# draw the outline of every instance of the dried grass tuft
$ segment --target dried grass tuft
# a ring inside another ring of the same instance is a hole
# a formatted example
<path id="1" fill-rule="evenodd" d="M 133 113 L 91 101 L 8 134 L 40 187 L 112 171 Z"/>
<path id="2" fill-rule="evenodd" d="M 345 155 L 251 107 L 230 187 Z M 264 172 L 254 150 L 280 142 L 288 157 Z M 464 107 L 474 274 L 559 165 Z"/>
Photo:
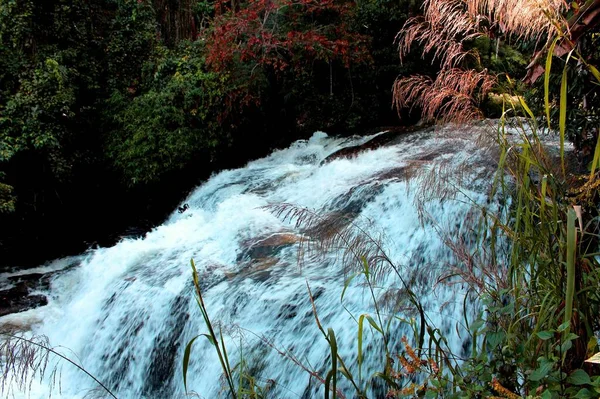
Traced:
<path id="1" fill-rule="evenodd" d="M 58 388 L 59 395 L 61 391 L 60 379 L 61 375 L 61 369 L 58 363 L 51 361 L 51 354 L 69 363 L 81 371 L 97 383 L 98 387 L 87 391 L 84 398 L 117 398 L 114 394 L 101 382 L 81 366 L 61 353 L 57 352 L 55 348 L 51 347 L 48 338 L 43 335 L 36 335 L 29 337 L 0 331 L 0 393 L 9 397 L 14 397 L 19 393 L 25 393 L 30 392 L 34 381 L 48 381 L 50 395 Z"/>
<path id="2" fill-rule="evenodd" d="M 432 62 L 439 62 L 441 71 L 435 80 L 422 76 L 401 77 L 396 80 L 393 90 L 394 94 L 393 104 L 399 111 L 404 107 L 419 108 L 425 120 L 445 122 L 452 121 L 460 123 L 482 117 L 478 105 L 490 91 L 497 80 L 482 69 L 478 53 L 475 49 L 469 49 L 469 45 L 473 40 L 486 35 L 501 36 L 518 40 L 546 40 L 568 29 L 563 14 L 568 7 L 564 0 L 426 0 L 423 5 L 424 15 L 408 19 L 396 38 L 401 61 L 410 52 L 414 44 L 422 46 L 422 56 L 432 56 Z M 467 62 L 477 67 L 478 71 L 463 69 Z"/>
<path id="3" fill-rule="evenodd" d="M 425 120 L 430 121 L 465 123 L 471 120 L 481 118 L 482 114 L 478 106 L 496 83 L 496 79 L 485 71 L 478 72 L 474 70 L 464 70 L 456 68 L 442 70 L 435 80 L 421 75 L 400 78 L 394 83 L 393 92 L 393 104 L 399 110 L 406 107 L 419 108 Z"/>
<path id="4" fill-rule="evenodd" d="M 17 393 L 12 391 L 26 392 L 31 390 L 33 382 L 38 379 L 41 381 L 47 376 L 51 385 L 50 390 L 57 384 L 57 367 L 49 367 L 50 363 L 50 352 L 44 349 L 49 347 L 49 342 L 47 336 L 36 336 L 28 339 L 18 336 L 7 336 L 0 344 L 0 391 L 8 397 Z"/>

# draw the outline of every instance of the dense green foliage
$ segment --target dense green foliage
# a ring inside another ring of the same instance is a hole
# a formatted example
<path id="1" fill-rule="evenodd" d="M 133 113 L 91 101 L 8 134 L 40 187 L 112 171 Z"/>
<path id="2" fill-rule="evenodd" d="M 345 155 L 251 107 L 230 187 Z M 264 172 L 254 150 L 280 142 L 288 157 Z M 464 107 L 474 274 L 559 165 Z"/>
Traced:
<path id="1" fill-rule="evenodd" d="M 384 0 L 348 1 L 207 2 L 194 0 L 98 0 L 84 1 L 0 0 L 0 225 L 0 251 L 17 255 L 25 242 L 32 239 L 43 249 L 75 237 L 92 242 L 133 225 L 145 226 L 161 219 L 195 183 L 220 167 L 236 165 L 320 128 L 343 132 L 356 128 L 396 123 L 395 111 L 391 110 L 391 83 L 399 73 L 420 67 L 412 62 L 400 67 L 393 41 L 399 26 L 419 4 Z"/>

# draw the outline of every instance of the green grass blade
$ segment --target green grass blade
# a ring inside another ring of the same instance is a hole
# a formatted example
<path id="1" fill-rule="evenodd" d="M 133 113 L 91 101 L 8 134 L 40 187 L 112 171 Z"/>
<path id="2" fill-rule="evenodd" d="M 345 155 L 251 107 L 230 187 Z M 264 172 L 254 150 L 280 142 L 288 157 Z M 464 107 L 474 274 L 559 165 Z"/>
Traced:
<path id="1" fill-rule="evenodd" d="M 329 395 L 331 384 L 332 377 L 334 373 L 334 370 L 330 370 L 327 374 L 326 376 L 325 383 L 325 399 L 329 399 Z"/>
<path id="2" fill-rule="evenodd" d="M 368 321 L 371 326 L 382 334 L 383 334 L 383 330 L 379 327 L 375 320 L 370 316 L 369 315 L 365 315 Z"/>
<path id="3" fill-rule="evenodd" d="M 564 321 L 563 325 L 570 322 L 572 317 L 575 288 L 575 264 L 576 242 L 576 229 L 575 225 L 577 217 L 574 209 L 569 209 L 567 216 L 567 281 L 565 301 L 565 308 Z M 569 328 L 567 328 L 565 334 L 569 334 Z"/>
<path id="4" fill-rule="evenodd" d="M 198 336 L 204 336 L 210 343 L 212 345 L 216 347 L 217 347 L 217 343 L 211 335 L 207 334 L 202 334 Z"/>
<path id="5" fill-rule="evenodd" d="M 331 350 L 332 364 L 332 385 L 333 399 L 337 398 L 336 397 L 337 383 L 337 367 L 338 369 L 337 362 L 338 361 L 337 344 L 335 334 L 332 328 L 329 328 L 328 331 L 329 341 Z"/>
<path id="6" fill-rule="evenodd" d="M 564 148 L 566 125 L 567 96 L 567 73 L 568 63 L 571 56 L 570 52 L 566 60 L 565 65 L 563 69 L 561 80 L 560 94 L 559 115 L 560 148 L 561 165 L 563 173 L 563 176 L 566 175 L 564 156 Z"/>
<path id="7" fill-rule="evenodd" d="M 593 179 L 594 176 L 597 168 L 600 167 L 600 135 L 598 135 L 598 137 L 594 153 L 593 161 L 592 162 L 590 172 L 590 179 Z"/>
<path id="8" fill-rule="evenodd" d="M 588 67 L 591 72 L 596 79 L 600 82 L 600 73 L 597 68 L 592 65 L 588 64 L 587 65 Z"/>
<path id="9" fill-rule="evenodd" d="M 184 352 L 183 365 L 183 372 L 184 388 L 187 394 L 187 372 L 189 363 L 191 348 L 194 342 L 199 336 L 197 336 L 190 340 L 186 347 Z"/>
<path id="10" fill-rule="evenodd" d="M 353 274 L 344 281 L 344 285 L 340 300 L 343 301 L 346 291 L 350 284 L 353 280 L 358 274 Z"/>
<path id="11" fill-rule="evenodd" d="M 536 131 L 537 129 L 537 124 L 536 119 L 533 113 L 524 100 L 521 96 L 519 96 L 519 100 L 520 104 L 529 116 L 534 125 L 535 129 Z"/>
<path id="12" fill-rule="evenodd" d="M 358 368 L 359 382 L 362 381 L 362 365 L 363 357 L 362 353 L 363 339 L 363 327 L 365 316 L 364 314 L 359 317 L 358 330 L 358 352 L 357 356 Z"/>
<path id="13" fill-rule="evenodd" d="M 540 213 L 540 219 L 542 223 L 544 222 L 545 214 L 546 200 L 547 190 L 548 176 L 544 175 L 542 179 L 541 190 L 541 200 L 540 204 L 541 208 Z"/>
<path id="14" fill-rule="evenodd" d="M 547 56 L 545 65 L 544 84 L 544 101 L 546 114 L 548 126 L 549 130 L 551 127 L 550 111 L 549 94 L 549 86 L 551 70 L 552 60 L 553 55 L 556 44 L 560 37 L 557 37 L 552 43 L 549 49 Z"/>

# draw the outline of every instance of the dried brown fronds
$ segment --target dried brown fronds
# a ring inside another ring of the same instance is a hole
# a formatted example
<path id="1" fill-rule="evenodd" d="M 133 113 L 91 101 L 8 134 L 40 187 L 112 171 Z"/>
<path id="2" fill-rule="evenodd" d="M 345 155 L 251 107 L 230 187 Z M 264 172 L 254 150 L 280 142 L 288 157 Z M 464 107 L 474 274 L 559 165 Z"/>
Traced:
<path id="1" fill-rule="evenodd" d="M 303 262 L 305 254 L 317 256 L 323 256 L 332 252 L 341 254 L 341 260 L 345 273 L 358 270 L 363 271 L 365 263 L 369 266 L 371 275 L 377 279 L 382 276 L 386 268 L 396 268 L 382 249 L 383 235 L 373 236 L 369 229 L 369 221 L 365 221 L 367 227 L 356 222 L 356 215 L 350 214 L 341 214 L 334 212 L 318 212 L 291 204 L 284 203 L 272 205 L 265 207 L 281 219 L 294 223 L 296 228 L 302 232 L 302 239 L 299 243 L 299 262 Z"/>
<path id="2" fill-rule="evenodd" d="M 51 361 L 51 355 L 70 363 L 97 383 L 99 387 L 88 391 L 85 397 L 94 398 L 106 398 L 110 397 L 116 399 L 115 395 L 101 382 L 81 366 L 51 347 L 48 338 L 42 335 L 28 338 L 23 335 L 18 335 L 10 333 L 0 332 L 0 393 L 10 396 L 14 396 L 18 393 L 25 393 L 31 390 L 34 380 L 48 381 L 50 394 L 58 387 L 60 394 L 60 368 L 58 364 Z"/>
<path id="3" fill-rule="evenodd" d="M 49 380 L 52 388 L 56 382 L 57 371 L 56 367 L 49 367 L 50 359 L 50 352 L 44 349 L 49 347 L 49 342 L 46 336 L 37 336 L 29 339 L 14 335 L 3 336 L 0 345 L 0 381 L 1 393 L 8 396 L 14 395 L 18 392 L 25 392 L 30 391 L 34 380 L 43 380 L 46 375 L 49 375 Z"/>
<path id="4" fill-rule="evenodd" d="M 438 283 L 441 283 L 450 285 L 466 283 L 473 292 L 492 294 L 508 288 L 509 284 L 508 272 L 508 268 L 499 266 L 488 251 L 482 245 L 477 251 L 473 251 L 472 244 L 467 243 L 464 238 L 455 234 L 446 233 L 441 235 L 446 246 L 452 251 L 456 264 L 448 266 L 448 272 L 438 279 Z"/>
<path id="5" fill-rule="evenodd" d="M 450 158 L 443 158 L 434 163 L 427 164 L 422 161 L 418 161 L 413 164 L 409 164 L 410 175 L 410 179 L 419 179 L 419 185 L 411 185 L 417 187 L 414 196 L 414 204 L 419 216 L 419 220 L 423 223 L 427 215 L 426 206 L 432 201 L 443 201 L 456 198 L 463 188 L 472 181 L 473 176 L 472 165 L 466 162 L 456 163 Z"/>
<path id="6" fill-rule="evenodd" d="M 504 34 L 518 39 L 531 40 L 538 40 L 546 36 L 555 34 L 566 26 L 566 21 L 563 16 L 564 11 L 569 7 L 564 0 L 468 0 L 466 3 L 469 15 L 487 19 L 492 27 L 496 27 Z"/>
<path id="7" fill-rule="evenodd" d="M 466 123 L 471 120 L 481 118 L 482 114 L 478 106 L 495 84 L 497 80 L 485 71 L 478 72 L 474 70 L 464 70 L 456 68 L 441 71 L 435 80 L 424 76 L 411 76 L 397 79 L 393 88 L 393 104 L 399 110 L 408 106 L 412 108 L 416 107 L 420 109 L 424 120 L 433 121 Z"/>
<path id="8" fill-rule="evenodd" d="M 489 92 L 496 81 L 482 68 L 477 50 L 470 47 L 473 40 L 486 35 L 498 38 L 502 36 L 523 40 L 545 41 L 568 30 L 568 23 L 562 16 L 568 6 L 564 0 L 426 0 L 423 5 L 424 9 L 423 16 L 409 18 L 396 37 L 401 60 L 408 54 L 415 43 L 422 46 L 422 56 L 430 55 L 433 62 L 439 62 L 441 71 L 435 80 L 420 76 L 404 77 L 398 78 L 394 85 L 394 95 L 393 104 L 399 111 L 405 107 L 418 107 L 426 121 L 453 121 L 461 123 L 482 117 L 478 107 L 480 102 Z M 476 69 L 467 69 L 466 60 L 474 63 Z"/>

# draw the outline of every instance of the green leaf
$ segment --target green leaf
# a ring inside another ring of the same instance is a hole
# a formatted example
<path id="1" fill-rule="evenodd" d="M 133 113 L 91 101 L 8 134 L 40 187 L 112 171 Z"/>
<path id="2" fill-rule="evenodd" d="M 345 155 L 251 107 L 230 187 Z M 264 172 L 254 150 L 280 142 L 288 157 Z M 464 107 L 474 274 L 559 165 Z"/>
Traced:
<path id="1" fill-rule="evenodd" d="M 541 364 L 537 369 L 533 371 L 529 377 L 529 380 L 532 381 L 536 382 L 541 380 L 548 376 L 548 375 L 553 368 L 555 363 L 544 360 L 543 360 Z"/>
<path id="2" fill-rule="evenodd" d="M 585 371 L 581 369 L 578 369 L 574 371 L 569 376 L 567 380 L 570 383 L 576 385 L 589 385 L 593 384 L 589 376 Z"/>
<path id="3" fill-rule="evenodd" d="M 526 112 L 529 116 L 533 122 L 535 127 L 537 127 L 537 124 L 536 119 L 533 113 L 524 100 L 520 95 L 519 97 L 519 101 L 521 105 Z"/>
<path id="4" fill-rule="evenodd" d="M 187 372 L 188 368 L 191 349 L 193 342 L 201 335 L 199 335 L 190 340 L 190 341 L 187 345 L 184 352 L 183 365 L 183 372 L 184 388 L 187 394 Z"/>
<path id="5" fill-rule="evenodd" d="M 199 335 L 202 336 L 206 337 L 211 344 L 216 347 L 217 346 L 217 342 L 215 340 L 211 335 L 207 334 L 203 334 Z"/>
<path id="6" fill-rule="evenodd" d="M 564 324 L 570 322 L 573 314 L 573 305 L 575 293 L 575 276 L 576 272 L 575 267 L 575 258 L 577 243 L 576 227 L 575 226 L 577 217 L 574 208 L 569 208 L 567 215 L 567 270 L 566 292 L 565 295 Z M 569 323 L 565 329 L 568 333 Z"/>
<path id="7" fill-rule="evenodd" d="M 558 332 L 562 332 L 566 330 L 570 325 L 570 321 L 566 321 L 560 325 L 557 329 Z"/>
<path id="8" fill-rule="evenodd" d="M 574 333 L 570 333 L 565 336 L 564 340 L 571 340 L 571 341 L 576 339 L 580 337 L 576 334 Z"/>
<path id="9" fill-rule="evenodd" d="M 358 274 L 353 274 L 345 280 L 344 285 L 344 287 L 341 296 L 340 301 L 343 301 L 344 296 L 347 289 L 352 281 L 357 275 Z"/>
<path id="10" fill-rule="evenodd" d="M 598 395 L 586 388 L 582 388 L 574 397 L 574 398 L 581 399 L 597 399 L 598 397 Z"/>
<path id="11" fill-rule="evenodd" d="M 569 340 L 564 342 L 561 344 L 561 353 L 565 353 L 572 348 L 572 342 L 573 341 Z"/>
<path id="12" fill-rule="evenodd" d="M 329 394 L 330 390 L 331 382 L 334 372 L 333 370 L 329 370 L 329 371 L 327 374 L 325 381 L 325 399 L 329 399 Z"/>
<path id="13" fill-rule="evenodd" d="M 553 337 L 555 335 L 550 331 L 541 331 L 537 333 L 538 337 L 542 340 L 547 340 Z"/>
<path id="14" fill-rule="evenodd" d="M 331 373 L 332 371 L 332 385 L 333 399 L 337 398 L 336 397 L 337 391 L 337 360 L 338 362 L 337 353 L 337 343 L 334 331 L 332 328 L 328 328 L 328 334 L 329 342 L 331 350 L 332 366 Z"/>
<path id="15" fill-rule="evenodd" d="M 345 367 L 339 367 L 338 370 L 341 374 L 345 376 L 348 380 L 352 380 L 352 376 L 349 372 Z"/>
<path id="16" fill-rule="evenodd" d="M 486 335 L 486 339 L 489 345 L 492 349 L 497 347 L 501 345 L 501 344 L 505 338 L 506 334 L 502 331 L 499 331 L 495 332 L 490 332 Z"/>
<path id="17" fill-rule="evenodd" d="M 368 321 L 371 326 L 382 334 L 383 334 L 383 332 L 381 328 L 380 328 L 372 317 L 368 315 L 365 315 Z"/>
<path id="18" fill-rule="evenodd" d="M 598 81 L 599 83 L 600 81 L 600 73 L 597 68 L 590 64 L 587 65 L 591 72 Z"/>
<path id="19" fill-rule="evenodd" d="M 567 72 L 568 64 L 571 54 L 569 53 L 563 69 L 561 80 L 559 110 L 559 122 L 560 144 L 560 152 L 562 171 L 563 169 L 563 176 L 565 172 L 564 159 L 564 148 L 566 125 L 567 95 Z"/>
<path id="20" fill-rule="evenodd" d="M 439 393 L 433 390 L 427 390 L 425 394 L 425 397 L 429 399 L 437 398 L 439 397 Z"/>
<path id="21" fill-rule="evenodd" d="M 481 319 L 479 319 L 475 321 L 470 325 L 470 330 L 471 332 L 475 332 L 479 330 L 485 323 L 485 321 Z"/>
<path id="22" fill-rule="evenodd" d="M 550 111 L 549 96 L 549 86 L 551 70 L 552 59 L 554 51 L 556 44 L 560 37 L 556 37 L 552 43 L 548 51 L 545 66 L 544 86 L 545 104 L 545 108 L 548 126 L 549 130 L 551 127 Z"/>
<path id="23" fill-rule="evenodd" d="M 594 177 L 596 169 L 600 167 L 600 136 L 599 134 L 597 141 L 592 162 L 590 166 L 590 180 Z"/>
<path id="24" fill-rule="evenodd" d="M 357 360 L 359 368 L 359 378 L 360 378 L 362 363 L 363 357 L 362 353 L 363 337 L 363 329 L 364 319 L 366 315 L 362 314 L 359 318 L 358 329 L 358 354 Z"/>

